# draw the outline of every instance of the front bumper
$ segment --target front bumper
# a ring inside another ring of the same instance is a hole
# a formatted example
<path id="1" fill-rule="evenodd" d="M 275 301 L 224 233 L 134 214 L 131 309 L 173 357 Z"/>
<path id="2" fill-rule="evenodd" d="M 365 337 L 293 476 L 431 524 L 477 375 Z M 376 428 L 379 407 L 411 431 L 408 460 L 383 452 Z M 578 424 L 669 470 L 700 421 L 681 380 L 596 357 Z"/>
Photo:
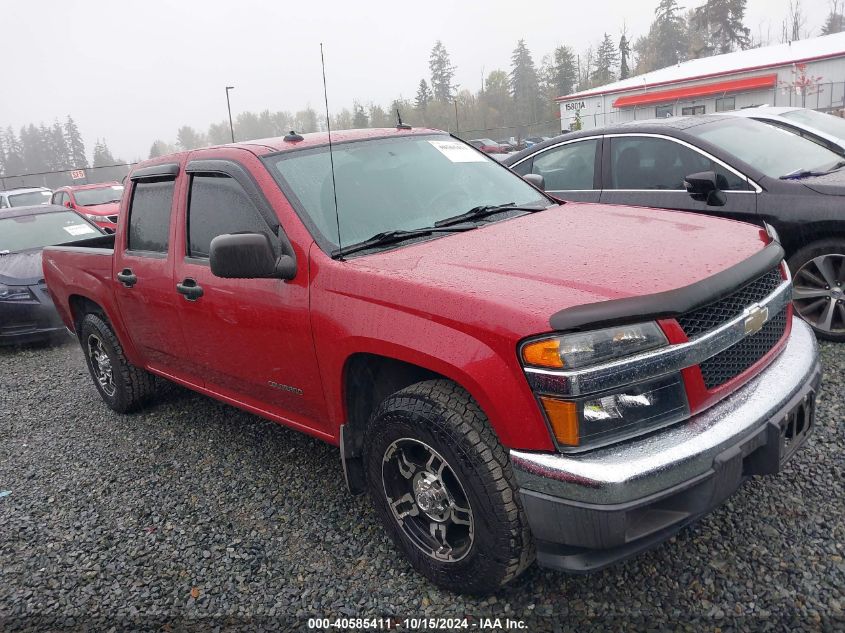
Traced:
<path id="1" fill-rule="evenodd" d="M 751 475 L 776 473 L 813 430 L 815 395 L 821 376 L 817 345 L 811 330 L 802 320 L 794 319 L 792 333 L 785 348 L 765 370 L 725 400 L 684 422 L 639 439 L 577 455 L 568 455 L 511 451 L 511 460 L 525 511 L 534 536 L 540 565 L 575 572 L 597 570 L 659 543 L 693 521 L 716 508 Z"/>
<path id="2" fill-rule="evenodd" d="M 47 291 L 45 286 L 38 285 L 29 287 L 36 300 L 27 301 L 6 301 L 0 302 L 0 346 L 25 344 L 43 341 L 64 336 L 66 329 Z"/>

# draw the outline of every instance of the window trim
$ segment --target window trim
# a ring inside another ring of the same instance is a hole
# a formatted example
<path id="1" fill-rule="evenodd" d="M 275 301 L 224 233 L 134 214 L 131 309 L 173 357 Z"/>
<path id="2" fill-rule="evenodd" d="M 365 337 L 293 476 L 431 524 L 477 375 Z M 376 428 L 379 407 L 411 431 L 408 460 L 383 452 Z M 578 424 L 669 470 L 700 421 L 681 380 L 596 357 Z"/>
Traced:
<path id="1" fill-rule="evenodd" d="M 130 197 L 127 208 L 127 213 L 126 228 L 124 240 L 124 255 L 149 258 L 154 259 L 167 259 L 169 255 L 172 244 L 171 233 L 173 222 L 173 207 L 177 192 L 176 183 L 176 177 L 164 176 L 152 176 L 142 177 L 138 179 L 131 179 L 132 184 Z M 167 233 L 168 242 L 166 251 L 151 251 L 147 250 L 133 249 L 129 246 L 130 230 L 134 206 L 134 201 L 138 184 L 148 184 L 153 181 L 169 182 L 173 184 L 173 192 L 171 196 L 170 218 Z"/>
<path id="2" fill-rule="evenodd" d="M 606 139 L 632 137 L 657 138 L 671 141 L 690 149 L 720 165 L 737 176 L 745 180 L 752 188 L 752 190 L 744 190 L 737 191 L 731 190 L 724 193 L 737 194 L 760 194 L 763 190 L 753 179 L 745 175 L 722 160 L 686 141 L 668 135 L 652 133 L 615 133 L 605 135 Z M 678 192 L 689 193 L 684 189 L 605 189 L 603 191 L 624 192 L 676 193 Z M 608 164 L 608 176 L 612 170 Z"/>
<path id="3" fill-rule="evenodd" d="M 532 173 L 533 171 L 533 161 L 544 153 L 573 143 L 593 140 L 597 140 L 596 155 L 596 164 L 594 167 L 594 189 L 562 190 L 554 190 L 550 189 L 547 191 L 588 192 L 601 192 L 603 187 L 595 188 L 597 178 L 600 185 L 603 185 L 601 165 L 601 156 L 603 152 L 603 139 L 607 137 L 599 134 L 570 139 L 551 145 L 527 156 L 507 167 L 512 170 L 517 166 L 529 160 L 532 160 Z"/>
<path id="4" fill-rule="evenodd" d="M 190 207 L 191 189 L 194 175 L 212 174 L 217 173 L 230 177 L 240 185 L 264 221 L 270 233 L 275 236 L 280 247 L 280 254 L 289 256 L 296 260 L 295 252 L 291 243 L 281 224 L 280 220 L 273 207 L 267 199 L 251 172 L 240 162 L 230 159 L 211 158 L 213 159 L 195 159 L 188 162 L 185 168 L 185 172 L 189 179 L 187 190 L 187 199 L 185 209 L 185 239 L 184 258 L 194 263 L 201 261 L 208 263 L 208 258 L 199 258 L 188 254 L 189 247 Z"/>

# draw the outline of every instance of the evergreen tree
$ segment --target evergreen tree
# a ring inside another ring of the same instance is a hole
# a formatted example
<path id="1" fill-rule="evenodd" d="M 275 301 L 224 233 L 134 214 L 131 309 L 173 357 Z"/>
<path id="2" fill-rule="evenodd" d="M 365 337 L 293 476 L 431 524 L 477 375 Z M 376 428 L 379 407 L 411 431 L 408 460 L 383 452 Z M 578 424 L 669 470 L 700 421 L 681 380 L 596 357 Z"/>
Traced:
<path id="1" fill-rule="evenodd" d="M 353 104 L 353 117 L 352 122 L 353 128 L 359 129 L 369 127 L 369 120 L 366 113 L 361 105 L 357 102 Z"/>
<path id="2" fill-rule="evenodd" d="M 706 4 L 699 8 L 697 21 L 699 28 L 705 29 L 708 35 L 708 54 L 723 54 L 748 47 L 750 43 L 750 29 L 744 26 L 744 19 L 747 0 L 707 0 Z"/>
<path id="3" fill-rule="evenodd" d="M 554 50 L 553 67 L 553 75 L 551 81 L 557 96 L 564 96 L 572 93 L 576 85 L 578 72 L 577 65 L 577 59 L 573 50 L 567 46 L 560 46 Z"/>
<path id="4" fill-rule="evenodd" d="M 192 150 L 206 145 L 206 140 L 203 134 L 186 125 L 181 127 L 180 127 L 177 133 L 177 143 L 182 150 Z"/>
<path id="5" fill-rule="evenodd" d="M 52 168 L 56 170 L 62 170 L 71 168 L 73 163 L 67 142 L 62 125 L 56 120 L 51 128 L 49 132 L 50 146 L 50 151 L 52 158 Z"/>
<path id="6" fill-rule="evenodd" d="M 88 163 L 85 151 L 85 147 L 79 130 L 72 118 L 68 116 L 64 125 L 64 130 L 67 144 L 69 148 L 72 166 L 77 169 L 88 168 Z"/>
<path id="7" fill-rule="evenodd" d="M 510 92 L 514 102 L 519 123 L 529 123 L 537 121 L 539 84 L 538 74 L 532 56 L 523 39 L 520 39 L 511 56 L 512 69 L 509 78 L 509 84 Z"/>
<path id="8" fill-rule="evenodd" d="M 596 52 L 596 56 L 595 67 L 591 77 L 594 85 L 604 85 L 614 81 L 616 78 L 614 70 L 618 63 L 619 59 L 619 54 L 610 36 L 605 32 L 603 39 Z"/>
<path id="9" fill-rule="evenodd" d="M 452 82 L 455 72 L 455 68 L 451 63 L 449 55 L 445 47 L 440 40 L 437 40 L 431 52 L 429 62 L 429 66 L 431 74 L 431 89 L 433 93 L 434 99 L 444 102 L 449 101 L 453 98 L 456 88 Z"/>
<path id="10" fill-rule="evenodd" d="M 845 17 L 841 4 L 841 0 L 832 0 L 831 5 L 831 9 L 823 27 L 822 28 L 822 35 L 829 35 L 845 31 Z"/>
<path id="11" fill-rule="evenodd" d="M 653 25 L 654 33 L 655 59 L 657 69 L 673 65 L 685 60 L 687 46 L 685 39 L 685 23 L 678 6 L 676 0 L 661 0 L 655 12 L 655 21 Z"/>
<path id="12" fill-rule="evenodd" d="M 20 137 L 23 159 L 26 173 L 42 173 L 50 170 L 48 163 L 48 153 L 46 140 L 42 134 L 42 130 L 38 128 L 33 124 L 21 128 Z"/>
<path id="13" fill-rule="evenodd" d="M 418 88 L 415 100 L 414 106 L 416 109 L 421 111 L 425 109 L 433 97 L 428 85 L 425 79 L 421 79 Z"/>
<path id="14" fill-rule="evenodd" d="M 23 158 L 22 146 L 10 125 L 6 130 L 4 138 L 4 143 L 6 152 L 5 159 L 5 175 L 10 176 L 22 174 L 27 170 Z"/>
<path id="15" fill-rule="evenodd" d="M 620 62 L 620 66 L 619 79 L 627 79 L 630 75 L 629 60 L 631 52 L 630 44 L 627 37 L 626 33 L 623 32 L 620 39 L 618 47 Z"/>
<path id="16" fill-rule="evenodd" d="M 97 139 L 94 147 L 93 158 L 93 168 L 115 165 L 116 161 L 109 150 L 105 141 L 103 140 Z"/>
<path id="17" fill-rule="evenodd" d="M 304 110 L 297 112 L 294 118 L 294 130 L 300 133 L 309 133 L 318 131 L 318 123 L 316 111 L 308 105 Z"/>

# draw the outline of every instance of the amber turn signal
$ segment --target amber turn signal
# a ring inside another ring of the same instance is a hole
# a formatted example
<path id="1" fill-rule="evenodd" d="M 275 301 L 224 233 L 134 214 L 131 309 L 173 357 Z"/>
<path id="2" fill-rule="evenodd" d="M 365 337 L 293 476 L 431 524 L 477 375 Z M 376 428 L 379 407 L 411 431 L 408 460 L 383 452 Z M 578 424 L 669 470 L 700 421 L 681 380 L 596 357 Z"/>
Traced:
<path id="1" fill-rule="evenodd" d="M 564 366 L 560 355 L 560 343 L 559 339 L 545 339 L 526 344 L 522 349 L 522 356 L 525 363 L 529 365 L 552 368 L 561 368 Z"/>
<path id="2" fill-rule="evenodd" d="M 580 445 L 579 432 L 579 420 L 577 404 L 544 396 L 539 397 L 556 438 L 561 445 L 576 446 Z"/>

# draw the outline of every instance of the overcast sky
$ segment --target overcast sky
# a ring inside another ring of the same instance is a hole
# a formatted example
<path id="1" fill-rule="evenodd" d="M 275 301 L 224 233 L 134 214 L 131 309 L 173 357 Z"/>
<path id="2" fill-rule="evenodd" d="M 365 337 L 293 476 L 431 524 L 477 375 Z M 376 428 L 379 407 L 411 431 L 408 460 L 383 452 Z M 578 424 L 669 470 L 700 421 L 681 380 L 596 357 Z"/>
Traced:
<path id="1" fill-rule="evenodd" d="M 51 0 L 0 0 L 3 30 L 0 40 L 0 57 L 3 61 L 0 125 L 13 127 L 73 116 L 81 129 L 90 156 L 96 137 L 104 138 L 115 156 L 128 160 L 145 158 L 154 139 L 174 140 L 179 126 L 186 123 L 204 131 L 210 123 L 227 119 L 224 86 L 236 86 L 231 93 L 233 114 L 243 110 L 296 110 L 310 103 L 318 112 L 323 107 L 319 43 L 325 44 L 330 107 L 335 110 L 350 106 L 353 100 L 386 104 L 398 95 L 413 99 L 420 79 L 429 75 L 428 57 L 435 40 L 442 39 L 457 69 L 456 82 L 475 91 L 480 87 L 482 75 L 497 68 L 507 70 L 515 41 L 524 37 L 538 66 L 542 56 L 564 43 L 580 52 L 608 32 L 617 40 L 624 22 L 633 38 L 646 32 L 658 0 L 598 0 L 593 2 L 554 0 L 465 2 L 458 0 L 432 0 L 410 3 L 394 0 L 299 2 L 275 0 Z M 755 35 L 770 33 L 776 43 L 789 0 L 748 0 L 747 24 Z M 827 14 L 829 0 L 800 0 L 808 19 L 806 28 L 816 35 Z M 679 5 L 697 6 L 704 0 L 679 1 Z"/>

